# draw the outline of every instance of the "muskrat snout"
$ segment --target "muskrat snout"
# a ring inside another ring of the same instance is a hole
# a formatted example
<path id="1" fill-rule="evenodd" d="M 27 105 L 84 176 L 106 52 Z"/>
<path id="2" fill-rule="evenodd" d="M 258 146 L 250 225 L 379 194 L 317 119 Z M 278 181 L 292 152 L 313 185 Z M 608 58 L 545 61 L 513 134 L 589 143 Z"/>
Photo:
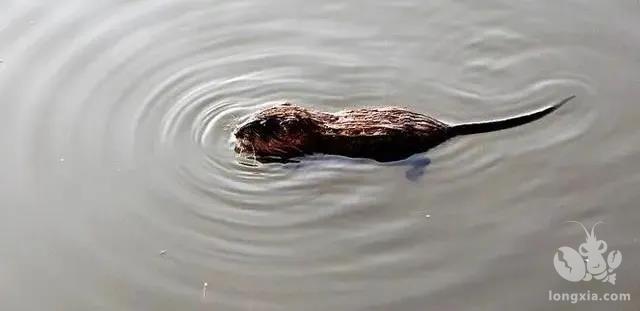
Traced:
<path id="1" fill-rule="evenodd" d="M 273 118 L 261 118 L 259 117 L 242 125 L 233 133 L 236 139 L 235 152 L 241 154 L 243 153 L 250 154 L 256 157 L 269 155 L 275 153 L 269 149 L 275 148 L 275 142 L 279 141 L 282 137 L 283 132 L 279 121 Z"/>

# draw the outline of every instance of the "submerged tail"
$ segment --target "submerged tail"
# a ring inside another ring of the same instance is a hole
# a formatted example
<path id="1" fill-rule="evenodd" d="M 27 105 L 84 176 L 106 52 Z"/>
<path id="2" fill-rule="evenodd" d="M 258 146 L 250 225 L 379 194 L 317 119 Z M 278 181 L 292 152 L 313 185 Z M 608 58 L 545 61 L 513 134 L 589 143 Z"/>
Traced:
<path id="1" fill-rule="evenodd" d="M 451 127 L 450 130 L 454 136 L 459 135 L 464 135 L 496 131 L 522 125 L 537 120 L 554 111 L 575 97 L 574 95 L 566 98 L 557 104 L 551 106 L 538 111 L 523 115 L 510 118 L 492 121 L 475 123 L 471 123 L 456 125 Z"/>

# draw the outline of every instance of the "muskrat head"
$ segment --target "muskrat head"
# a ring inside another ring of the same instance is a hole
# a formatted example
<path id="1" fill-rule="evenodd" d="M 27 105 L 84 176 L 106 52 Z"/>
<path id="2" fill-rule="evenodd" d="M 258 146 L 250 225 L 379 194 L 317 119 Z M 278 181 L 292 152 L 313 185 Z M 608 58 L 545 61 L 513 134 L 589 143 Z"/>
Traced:
<path id="1" fill-rule="evenodd" d="M 306 154 L 314 140 L 318 126 L 309 110 L 286 103 L 281 105 L 261 111 L 248 121 L 238 127 L 234 133 L 236 140 L 235 151 L 240 154 L 254 157 L 260 160 L 284 160 Z"/>

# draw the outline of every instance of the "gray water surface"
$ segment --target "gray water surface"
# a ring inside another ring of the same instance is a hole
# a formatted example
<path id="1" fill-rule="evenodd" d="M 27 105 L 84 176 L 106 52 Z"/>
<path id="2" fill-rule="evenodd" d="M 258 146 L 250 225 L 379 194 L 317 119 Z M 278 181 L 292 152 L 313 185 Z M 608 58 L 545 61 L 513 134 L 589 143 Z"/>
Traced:
<path id="1" fill-rule="evenodd" d="M 0 310 L 638 310 L 640 306 L 640 103 L 640 3 L 636 0 L 604 1 L 288 1 L 103 0 L 95 1 L 0 1 L 0 281 Z M 454 139 L 426 154 L 432 162 L 415 182 L 406 178 L 407 166 L 383 166 L 370 161 L 357 162 L 310 159 L 299 166 L 241 164 L 234 155 L 230 141 L 232 128 L 245 116 L 282 99 L 327 111 L 369 106 L 398 105 L 454 123 L 501 118 L 546 107 L 571 94 L 578 98 L 541 120 L 515 129 Z M 595 281 L 571 283 L 555 272 L 553 258 L 560 246 L 579 247 L 586 235 L 578 225 L 566 221 L 579 221 L 589 227 L 601 220 L 595 234 L 623 256 L 615 285 Z M 549 292 L 586 292 L 631 294 L 630 302 L 549 302 Z"/>

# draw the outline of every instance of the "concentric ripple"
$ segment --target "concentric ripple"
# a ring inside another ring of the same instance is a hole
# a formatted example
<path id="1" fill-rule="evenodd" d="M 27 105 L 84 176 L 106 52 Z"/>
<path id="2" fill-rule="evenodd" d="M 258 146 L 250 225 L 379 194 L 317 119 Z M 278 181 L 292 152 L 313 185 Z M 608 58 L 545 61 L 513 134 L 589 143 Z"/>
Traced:
<path id="1" fill-rule="evenodd" d="M 2 215 L 9 233 L 0 251 L 0 271 L 12 285 L 0 288 L 0 310 L 198 310 L 204 306 L 216 310 L 343 310 L 460 309 L 459 299 L 472 283 L 503 287 L 494 280 L 522 281 L 495 268 L 513 269 L 504 261 L 533 256 L 520 248 L 531 240 L 546 240 L 547 228 L 530 225 L 568 217 L 575 220 L 603 214 L 593 202 L 582 206 L 570 196 L 572 190 L 607 196 L 618 180 L 605 172 L 627 173 L 622 164 L 632 161 L 638 135 L 623 99 L 632 97 L 638 70 L 615 60 L 631 57 L 639 39 L 614 53 L 596 43 L 605 37 L 610 47 L 631 17 L 602 26 L 602 35 L 548 12 L 550 24 L 540 22 L 526 6 L 494 0 L 492 4 L 393 2 L 201 1 L 197 0 L 67 1 L 7 1 L 0 13 L 0 101 L 3 108 L 1 138 L 8 151 L 1 154 L 7 213 Z M 513 130 L 456 138 L 426 154 L 432 162 L 420 180 L 405 179 L 406 166 L 320 156 L 289 164 L 241 164 L 232 150 L 233 128 L 254 111 L 285 100 L 327 111 L 366 106 L 399 105 L 455 123 L 488 120 L 529 112 L 552 104 L 571 94 L 578 98 L 542 121 Z M 559 203 L 582 207 L 554 213 Z M 598 8 L 574 4 L 591 17 Z M 620 103 L 612 109 L 596 103 L 615 99 Z M 629 174 L 622 185 L 632 187 L 637 174 Z M 528 279 L 545 284 L 541 274 L 531 272 Z"/>

